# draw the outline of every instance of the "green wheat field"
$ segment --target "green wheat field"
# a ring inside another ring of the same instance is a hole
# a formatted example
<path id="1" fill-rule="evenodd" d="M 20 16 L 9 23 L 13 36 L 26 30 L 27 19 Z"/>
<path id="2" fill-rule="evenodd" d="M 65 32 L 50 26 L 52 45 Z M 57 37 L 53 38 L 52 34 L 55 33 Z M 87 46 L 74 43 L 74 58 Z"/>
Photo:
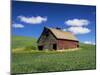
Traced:
<path id="1" fill-rule="evenodd" d="M 40 51 L 37 49 L 37 45 L 36 41 L 37 41 L 36 39 L 31 37 L 17 36 L 12 36 L 12 54 L 11 58 L 12 56 L 11 63 L 11 70 L 12 74 L 27 73 L 32 73 L 49 72 L 65 71 L 80 70 L 85 70 L 96 69 L 96 46 L 94 45 L 84 44 L 80 43 L 80 48 L 78 50 L 72 51 L 65 51 L 61 52 L 55 51 Z"/>

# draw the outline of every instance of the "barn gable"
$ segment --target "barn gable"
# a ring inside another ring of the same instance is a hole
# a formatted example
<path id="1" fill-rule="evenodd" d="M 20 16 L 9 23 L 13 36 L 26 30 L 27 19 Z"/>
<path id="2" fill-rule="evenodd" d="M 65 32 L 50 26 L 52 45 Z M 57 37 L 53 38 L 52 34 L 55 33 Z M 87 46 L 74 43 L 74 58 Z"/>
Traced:
<path id="1" fill-rule="evenodd" d="M 54 46 L 51 44 L 55 44 L 57 41 L 55 37 L 50 31 L 49 29 L 45 28 L 44 29 L 38 41 L 38 46 L 43 47 L 43 49 L 48 49 L 48 48 L 52 50 L 52 46 Z"/>
<path id="2" fill-rule="evenodd" d="M 39 38 L 38 41 L 37 41 L 38 43 L 46 42 L 46 40 L 49 40 L 50 39 L 53 40 L 53 39 L 56 40 L 57 38 L 55 36 L 48 28 L 45 27 Z M 50 37 L 52 37 L 50 38 Z M 51 38 L 52 38 L 52 39 Z"/>

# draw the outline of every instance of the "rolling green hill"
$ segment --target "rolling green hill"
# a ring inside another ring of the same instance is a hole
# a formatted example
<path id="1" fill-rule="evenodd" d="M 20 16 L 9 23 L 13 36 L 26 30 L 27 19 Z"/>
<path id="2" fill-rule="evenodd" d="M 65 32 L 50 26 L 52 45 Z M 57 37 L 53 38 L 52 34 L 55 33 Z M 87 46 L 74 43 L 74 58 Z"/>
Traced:
<path id="1" fill-rule="evenodd" d="M 49 51 L 42 51 L 34 50 L 30 50 L 30 48 L 25 49 L 29 52 L 27 52 L 22 50 L 23 51 L 18 51 L 12 52 L 12 60 L 11 69 L 13 74 L 20 73 L 30 73 L 43 72 L 47 72 L 62 71 L 79 70 L 84 70 L 95 69 L 96 67 L 96 46 L 94 45 L 84 44 L 80 43 L 80 48 L 78 50 L 74 51 L 65 52 Z M 36 46 L 36 39 L 28 37 L 17 36 L 13 36 L 12 39 L 12 48 L 14 49 L 18 49 L 22 47 L 26 48 L 28 45 L 29 47 L 33 45 L 35 48 Z"/>
<path id="2" fill-rule="evenodd" d="M 31 37 L 21 36 L 12 36 L 12 49 L 20 48 L 24 48 L 27 47 L 32 46 L 36 47 L 37 45 L 36 41 L 37 43 L 37 39 Z"/>

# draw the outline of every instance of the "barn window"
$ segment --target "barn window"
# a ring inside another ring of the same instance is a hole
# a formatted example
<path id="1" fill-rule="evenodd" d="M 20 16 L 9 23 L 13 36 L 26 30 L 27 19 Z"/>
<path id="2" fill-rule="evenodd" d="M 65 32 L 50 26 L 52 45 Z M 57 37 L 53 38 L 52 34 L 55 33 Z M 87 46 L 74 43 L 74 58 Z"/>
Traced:
<path id="1" fill-rule="evenodd" d="M 49 35 L 48 33 L 45 34 L 47 38 Z"/>

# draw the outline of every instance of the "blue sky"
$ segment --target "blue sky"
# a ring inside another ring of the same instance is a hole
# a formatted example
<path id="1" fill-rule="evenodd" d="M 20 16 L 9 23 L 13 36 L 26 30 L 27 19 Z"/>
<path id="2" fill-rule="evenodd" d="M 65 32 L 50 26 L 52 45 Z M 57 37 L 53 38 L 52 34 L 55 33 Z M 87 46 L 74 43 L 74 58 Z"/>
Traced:
<path id="1" fill-rule="evenodd" d="M 64 4 L 44 3 L 29 2 L 13 1 L 12 2 L 12 35 L 28 36 L 38 38 L 43 30 L 44 26 L 50 27 L 52 28 L 59 27 L 64 31 L 69 31 L 73 33 L 78 38 L 80 42 L 89 43 L 90 43 L 94 44 L 95 42 L 95 38 L 96 32 L 95 27 L 96 29 L 96 7 L 94 6 L 75 5 Z"/>

